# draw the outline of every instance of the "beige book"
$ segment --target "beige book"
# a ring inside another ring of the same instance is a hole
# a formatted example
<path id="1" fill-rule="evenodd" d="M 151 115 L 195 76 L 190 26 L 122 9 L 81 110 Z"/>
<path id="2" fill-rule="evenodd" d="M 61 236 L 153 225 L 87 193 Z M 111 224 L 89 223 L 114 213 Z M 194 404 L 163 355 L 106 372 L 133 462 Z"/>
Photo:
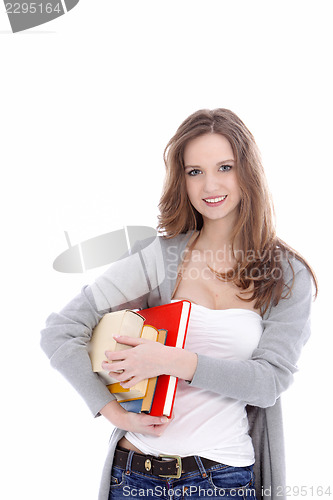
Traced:
<path id="1" fill-rule="evenodd" d="M 148 325 L 144 325 L 144 318 L 138 313 L 131 310 L 122 310 L 105 314 L 93 331 L 91 340 L 88 344 L 88 349 L 93 371 L 97 373 L 107 385 L 109 390 L 116 396 L 117 400 L 126 400 L 139 398 L 145 396 L 148 384 L 148 379 L 140 382 L 130 389 L 125 389 L 120 386 L 117 380 L 104 371 L 101 366 L 103 361 L 108 361 L 105 355 L 105 351 L 120 351 L 128 349 L 133 347 L 118 343 L 113 337 L 115 335 L 122 335 L 137 338 L 141 337 L 156 341 L 157 339 L 158 331 L 155 327 Z"/>
<path id="2" fill-rule="evenodd" d="M 88 349 L 93 371 L 99 374 L 106 384 L 111 384 L 117 381 L 111 377 L 101 367 L 103 361 L 108 361 L 105 355 L 105 351 L 122 351 L 131 347 L 117 343 L 113 336 L 116 335 L 123 335 L 135 338 L 140 338 L 143 326 L 144 318 L 134 311 L 128 310 L 123 310 L 105 314 L 93 331 L 91 340 L 88 345 Z"/>

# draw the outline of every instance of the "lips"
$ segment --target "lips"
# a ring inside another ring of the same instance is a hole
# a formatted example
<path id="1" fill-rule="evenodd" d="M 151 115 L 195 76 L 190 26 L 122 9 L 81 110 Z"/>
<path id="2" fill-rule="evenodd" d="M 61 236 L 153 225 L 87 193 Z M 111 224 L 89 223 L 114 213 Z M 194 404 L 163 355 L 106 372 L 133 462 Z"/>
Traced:
<path id="1" fill-rule="evenodd" d="M 222 196 L 211 198 L 207 198 L 202 200 L 209 206 L 218 206 L 222 204 L 225 200 L 227 197 L 227 195 L 223 195 Z"/>

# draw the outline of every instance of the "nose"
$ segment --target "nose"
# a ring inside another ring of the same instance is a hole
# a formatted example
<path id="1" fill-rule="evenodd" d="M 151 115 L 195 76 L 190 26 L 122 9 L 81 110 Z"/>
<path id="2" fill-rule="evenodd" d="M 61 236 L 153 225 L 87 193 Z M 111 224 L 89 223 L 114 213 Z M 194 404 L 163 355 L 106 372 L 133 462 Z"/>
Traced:
<path id="1" fill-rule="evenodd" d="M 220 186 L 221 182 L 220 181 L 220 177 L 218 177 L 218 174 L 214 173 L 206 173 L 205 178 L 204 186 L 204 190 L 209 194 L 216 194 L 216 192 Z"/>

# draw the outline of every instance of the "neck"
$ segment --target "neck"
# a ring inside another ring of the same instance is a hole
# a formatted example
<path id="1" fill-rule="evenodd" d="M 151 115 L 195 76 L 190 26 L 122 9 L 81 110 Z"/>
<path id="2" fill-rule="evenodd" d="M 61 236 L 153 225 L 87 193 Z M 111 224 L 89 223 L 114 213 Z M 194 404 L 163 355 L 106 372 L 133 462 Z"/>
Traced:
<path id="1" fill-rule="evenodd" d="M 202 228 L 200 232 L 200 247 L 202 248 L 214 250 L 216 251 L 222 248 L 226 248 L 231 247 L 232 241 L 232 235 L 234 224 L 227 223 L 227 221 L 223 220 L 214 221 L 210 220 L 205 220 Z M 235 243 L 237 247 L 237 240 Z"/>

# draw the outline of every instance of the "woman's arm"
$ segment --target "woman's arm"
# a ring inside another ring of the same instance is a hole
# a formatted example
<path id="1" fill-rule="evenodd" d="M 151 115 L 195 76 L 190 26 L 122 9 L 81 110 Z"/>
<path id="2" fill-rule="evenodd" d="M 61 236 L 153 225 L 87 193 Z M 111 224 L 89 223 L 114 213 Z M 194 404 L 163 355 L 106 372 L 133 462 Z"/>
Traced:
<path id="1" fill-rule="evenodd" d="M 103 367 L 106 371 L 121 369 L 126 370 L 121 374 L 111 373 L 127 388 L 131 387 L 141 379 L 163 373 L 173 375 L 189 381 L 190 385 L 212 391 L 228 397 L 244 401 L 248 404 L 261 407 L 272 406 L 283 391 L 287 389 L 293 380 L 293 375 L 297 370 L 297 364 L 302 348 L 310 336 L 310 315 L 312 299 L 312 283 L 309 271 L 298 261 L 293 261 L 295 275 L 293 287 L 289 298 L 281 299 L 278 305 L 273 307 L 263 320 L 263 335 L 250 360 L 227 360 L 194 353 L 184 350 L 162 346 L 153 342 L 138 340 L 132 340 L 127 337 L 116 338 L 118 342 L 129 344 L 136 347 L 121 353 L 110 353 L 107 357 L 113 363 L 105 363 Z M 290 286 L 294 278 L 290 277 L 286 284 Z M 290 273 L 288 267 L 285 274 Z M 135 378 L 126 382 L 131 377 Z"/>
<path id="2" fill-rule="evenodd" d="M 90 287 L 84 287 L 80 295 L 76 297 L 59 313 L 52 313 L 47 320 L 46 327 L 42 332 L 41 345 L 50 359 L 52 366 L 61 372 L 84 399 L 95 416 L 102 414 L 114 425 L 125 430 L 153 435 L 160 435 L 171 420 L 164 417 L 157 417 L 129 412 L 122 408 L 97 374 L 93 373 L 87 349 L 87 344 L 90 340 L 93 329 L 105 313 L 97 311 L 95 301 Z"/>
<path id="3" fill-rule="evenodd" d="M 137 339 L 125 336 L 113 337 L 120 343 L 133 346 L 133 349 L 126 350 L 115 352 L 106 352 L 106 356 L 109 361 L 102 364 L 103 369 L 119 381 L 124 388 L 131 388 L 141 380 L 165 374 L 174 376 L 191 382 L 197 366 L 197 354 L 183 349 L 173 347 L 169 347 L 153 341 L 145 339 Z M 116 373 L 121 369 L 123 373 Z"/>
<path id="4" fill-rule="evenodd" d="M 71 384 L 84 399 L 94 415 L 98 415 L 101 408 L 111 402 L 114 398 L 98 375 L 93 373 L 89 356 L 87 350 L 87 345 L 91 338 L 92 331 L 106 312 L 126 308 L 143 308 L 148 307 L 147 300 L 153 279 L 149 276 L 142 263 L 142 257 L 138 252 L 115 263 L 90 286 L 83 288 L 80 294 L 76 297 L 58 313 L 52 313 L 47 319 L 45 328 L 41 331 L 41 347 L 49 358 L 52 366 L 64 375 Z M 153 255 L 158 254 L 158 241 L 155 242 Z"/>
<path id="5" fill-rule="evenodd" d="M 50 360 L 51 366 L 60 372 L 71 384 L 86 402 L 91 411 L 95 416 L 99 414 L 99 410 L 114 398 L 96 373 L 92 371 L 91 363 L 87 350 L 87 344 L 91 337 L 92 330 L 103 316 L 96 310 L 90 288 L 86 286 L 78 295 L 58 313 L 53 313 L 47 318 L 45 327 L 41 332 L 41 346 Z"/>
<path id="6" fill-rule="evenodd" d="M 160 436 L 172 419 L 172 416 L 169 420 L 166 416 L 156 417 L 144 414 L 145 413 L 139 414 L 127 411 L 116 401 L 111 401 L 100 410 L 100 413 L 106 418 L 115 426 L 124 430 L 134 432 L 156 436 Z"/>
<path id="7" fill-rule="evenodd" d="M 107 371 L 112 371 L 112 376 L 117 378 L 125 388 L 131 387 L 141 379 L 165 373 L 190 381 L 190 385 L 212 391 L 231 398 L 241 400 L 253 406 L 266 407 L 273 406 L 283 391 L 287 389 L 293 380 L 293 374 L 298 370 L 296 365 L 303 347 L 310 335 L 310 315 L 312 299 L 312 287 L 311 278 L 306 268 L 295 263 L 295 278 L 291 294 L 286 299 L 281 299 L 278 305 L 273 307 L 263 322 L 263 335 L 250 360 L 227 360 L 194 353 L 180 349 L 167 347 L 151 341 L 118 337 L 116 341 L 134 346 L 134 349 L 115 353 L 106 353 L 111 363 L 104 363 L 103 368 Z M 113 370 L 125 370 L 120 374 L 116 374 Z M 287 284 L 291 286 L 291 280 Z"/>
<path id="8" fill-rule="evenodd" d="M 280 300 L 277 306 L 273 307 L 268 315 L 263 321 L 263 333 L 257 349 L 255 349 L 250 360 L 243 361 L 237 360 L 225 360 L 199 354 L 197 368 L 190 385 L 214 391 L 227 397 L 241 400 L 253 406 L 266 407 L 273 406 L 283 391 L 287 389 L 293 380 L 293 375 L 297 370 L 297 364 L 302 348 L 310 336 L 310 315 L 312 299 L 312 284 L 310 275 L 304 266 L 297 264 L 297 271 L 295 265 L 295 279 L 291 294 L 288 298 Z"/>

